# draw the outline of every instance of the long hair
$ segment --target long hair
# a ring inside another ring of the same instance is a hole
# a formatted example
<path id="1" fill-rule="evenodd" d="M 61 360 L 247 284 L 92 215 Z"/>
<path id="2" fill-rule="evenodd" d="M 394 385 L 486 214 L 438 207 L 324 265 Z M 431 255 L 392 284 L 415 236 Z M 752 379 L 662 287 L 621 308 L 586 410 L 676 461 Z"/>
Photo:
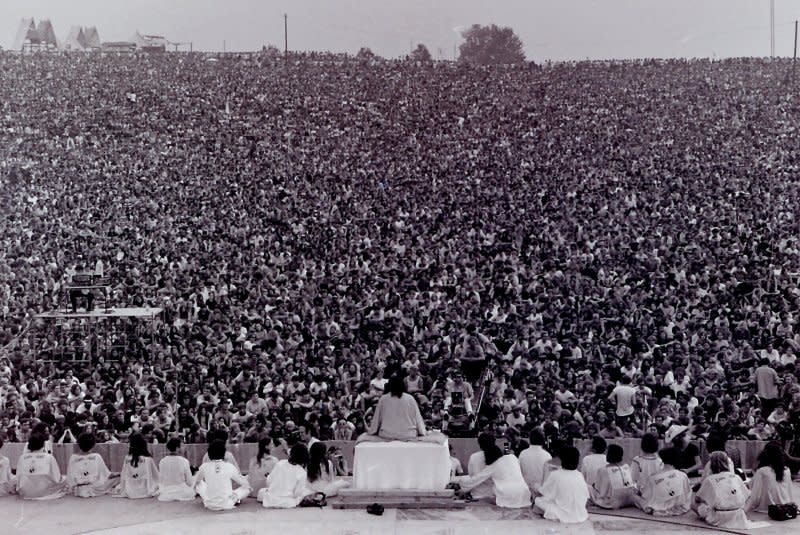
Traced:
<path id="1" fill-rule="evenodd" d="M 291 447 L 288 460 L 290 464 L 296 465 L 305 468 L 307 467 L 309 459 L 309 452 L 307 447 L 303 444 L 296 444 Z"/>
<path id="2" fill-rule="evenodd" d="M 330 470 L 326 445 L 322 442 L 316 442 L 309 448 L 309 458 L 307 470 L 308 480 L 312 482 L 318 480 L 322 475 L 323 471 L 330 474 Z"/>
<path id="3" fill-rule="evenodd" d="M 775 441 L 772 441 L 767 444 L 759 455 L 758 458 L 758 468 L 769 466 L 774 470 L 776 479 L 780 483 L 783 479 L 786 465 L 785 462 L 784 452 L 779 443 Z"/>
<path id="4" fill-rule="evenodd" d="M 139 463 L 141 457 L 152 457 L 148 449 L 147 443 L 142 434 L 138 433 L 133 433 L 129 439 L 129 451 L 128 453 L 131 457 L 131 465 L 134 467 L 138 467 Z"/>
<path id="5" fill-rule="evenodd" d="M 388 381 L 386 386 L 386 390 L 394 397 L 401 398 L 405 390 L 405 383 L 401 378 L 396 376 L 392 376 Z"/>
<path id="6" fill-rule="evenodd" d="M 268 438 L 263 438 L 259 440 L 258 445 L 258 452 L 256 458 L 256 462 L 260 463 L 264 457 L 270 455 L 271 451 L 270 452 L 271 439 L 267 437 Z"/>
<path id="7" fill-rule="evenodd" d="M 487 466 L 493 464 L 498 459 L 503 456 L 503 452 L 496 444 L 494 436 L 488 433 L 482 433 L 478 438 L 478 444 L 481 450 L 484 452 L 485 460 Z"/>

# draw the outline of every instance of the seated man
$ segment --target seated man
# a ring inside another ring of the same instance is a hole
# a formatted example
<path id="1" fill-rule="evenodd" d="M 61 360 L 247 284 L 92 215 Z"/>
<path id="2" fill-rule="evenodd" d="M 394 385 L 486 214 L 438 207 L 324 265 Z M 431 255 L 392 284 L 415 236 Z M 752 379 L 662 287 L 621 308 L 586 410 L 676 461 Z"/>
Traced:
<path id="1" fill-rule="evenodd" d="M 226 451 L 225 443 L 220 440 L 214 440 L 209 446 L 208 450 L 209 462 L 203 463 L 197 472 L 195 487 L 197 492 L 203 500 L 204 506 L 211 510 L 226 510 L 233 509 L 243 499 L 249 495 L 251 489 L 248 480 L 240 474 L 239 469 L 224 460 Z M 239 488 L 233 489 L 233 482 L 238 484 Z"/>
<path id="2" fill-rule="evenodd" d="M 35 434 L 30 437 L 27 444 L 29 451 L 20 457 L 17 467 L 17 491 L 21 498 L 25 499 L 42 500 L 54 499 L 63 497 L 67 491 L 67 487 L 55 457 L 51 454 L 44 452 L 45 439 L 41 435 Z"/>
<path id="3" fill-rule="evenodd" d="M 581 523 L 588 519 L 586 504 L 589 498 L 589 492 L 583 475 L 577 470 L 579 461 L 579 451 L 570 445 L 560 449 L 561 468 L 554 471 L 547 477 L 541 488 L 541 495 L 534 500 L 534 512 L 541 514 L 547 519 L 567 523 Z"/>
<path id="4" fill-rule="evenodd" d="M 599 470 L 607 465 L 607 461 L 606 457 L 607 441 L 601 436 L 595 435 L 592 440 L 592 453 L 584 457 L 581 463 L 580 470 L 586 481 L 589 488 L 591 489 L 596 481 L 597 475 Z"/>
<path id="5" fill-rule="evenodd" d="M 692 501 L 692 493 L 688 476 L 683 472 L 675 468 L 675 463 L 679 462 L 679 453 L 673 446 L 660 450 L 659 455 L 664 465 L 661 471 L 641 480 L 639 490 L 633 497 L 634 504 L 646 513 L 656 516 L 672 516 L 684 514 L 690 510 Z"/>
<path id="6" fill-rule="evenodd" d="M 358 442 L 388 440 L 433 442 L 442 445 L 447 437 L 437 432 L 428 433 L 416 401 L 413 397 L 405 392 L 405 386 L 403 380 L 397 377 L 391 377 L 387 384 L 388 393 L 381 396 L 371 423 L 367 432 L 358 438 Z"/>
<path id="7" fill-rule="evenodd" d="M 194 480 L 189 461 L 178 452 L 182 441 L 178 438 L 171 438 L 166 445 L 168 453 L 159 463 L 159 501 L 191 501 L 195 499 Z"/>
<path id="8" fill-rule="evenodd" d="M 91 452 L 97 441 L 92 433 L 84 432 L 79 435 L 77 442 L 82 453 L 73 455 L 69 458 L 67 473 L 67 484 L 70 492 L 75 496 L 87 498 L 99 496 L 109 493 L 116 482 L 101 456 L 97 453 Z"/>
<path id="9" fill-rule="evenodd" d="M 750 491 L 741 478 L 730 469 L 730 460 L 724 452 L 717 451 L 710 454 L 709 462 L 709 474 L 704 480 L 696 495 L 692 508 L 710 525 L 732 529 L 752 529 L 762 527 L 769 524 L 751 522 L 744 511 Z"/>
<path id="10" fill-rule="evenodd" d="M 621 446 L 613 444 L 608 447 L 606 457 L 608 464 L 597 471 L 595 482 L 590 489 L 592 500 L 597 506 L 607 509 L 617 509 L 633 505 L 632 497 L 635 489 L 632 478 L 630 466 L 622 463 L 624 452 Z"/>

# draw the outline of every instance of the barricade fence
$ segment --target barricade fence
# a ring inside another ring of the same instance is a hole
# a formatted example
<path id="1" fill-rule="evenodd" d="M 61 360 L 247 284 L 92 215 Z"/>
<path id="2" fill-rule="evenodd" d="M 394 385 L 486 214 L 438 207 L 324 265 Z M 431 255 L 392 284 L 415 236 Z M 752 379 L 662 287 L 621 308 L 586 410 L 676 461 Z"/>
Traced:
<path id="1" fill-rule="evenodd" d="M 105 443 L 96 445 L 93 451 L 98 453 L 102 456 L 110 470 L 116 472 L 120 471 L 129 447 L 124 443 Z M 762 441 L 742 441 L 732 440 L 727 443 L 741 452 L 742 469 L 755 470 L 758 455 L 767 443 Z M 450 438 L 449 443 L 452 448 L 454 456 L 459 459 L 466 473 L 469 456 L 478 450 L 476 438 Z M 247 472 L 250 461 L 257 453 L 257 443 L 245 443 L 243 444 L 229 444 L 227 448 L 235 457 L 242 471 Z M 207 450 L 207 444 L 184 444 L 181 449 L 181 454 L 187 458 L 192 466 L 199 466 Z M 637 455 L 641 454 L 640 439 L 609 439 L 608 444 L 618 444 L 624 448 L 624 462 L 629 462 Z M 54 444 L 53 453 L 62 471 L 65 472 L 70 455 L 79 452 L 77 444 Z M 6 443 L 0 451 L 1 454 L 9 458 L 12 469 L 16 469 L 17 462 L 24 449 L 24 443 Z M 353 467 L 353 457 L 356 441 L 325 441 L 328 447 L 335 446 L 340 449 L 349 467 Z M 153 444 L 149 446 L 156 463 L 168 453 L 164 444 Z M 591 448 L 591 440 L 576 440 L 575 445 L 583 456 L 589 453 Z M 279 459 L 286 458 L 286 452 L 277 447 L 272 449 L 272 454 Z M 707 455 L 704 442 L 697 442 L 702 458 L 706 459 Z"/>

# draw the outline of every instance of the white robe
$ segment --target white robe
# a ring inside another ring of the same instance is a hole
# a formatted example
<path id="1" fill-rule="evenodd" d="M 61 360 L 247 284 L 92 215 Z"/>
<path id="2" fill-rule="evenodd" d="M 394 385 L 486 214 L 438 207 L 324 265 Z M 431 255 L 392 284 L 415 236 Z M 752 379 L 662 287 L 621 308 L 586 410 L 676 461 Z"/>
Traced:
<path id="1" fill-rule="evenodd" d="M 724 472 L 717 474 L 712 474 L 706 477 L 696 495 L 702 501 L 697 509 L 697 514 L 712 526 L 736 529 L 753 529 L 767 526 L 769 523 L 757 522 L 752 522 L 748 519 L 744 510 L 750 493 L 746 486 L 739 476 L 731 472 Z"/>
<path id="2" fill-rule="evenodd" d="M 39 451 L 22 454 L 17 465 L 17 491 L 21 498 L 25 499 L 44 500 L 61 498 L 66 494 L 67 490 L 66 484 L 56 460 L 53 455 Z"/>
<path id="3" fill-rule="evenodd" d="M 267 476 L 274 468 L 278 461 L 276 457 L 267 454 L 259 463 L 254 456 L 250 461 L 247 477 L 250 485 L 251 491 L 250 496 L 257 497 L 258 491 L 266 487 Z"/>
<path id="4" fill-rule="evenodd" d="M 461 485 L 462 490 L 468 491 L 486 481 L 491 480 L 496 498 L 496 503 L 498 507 L 513 508 L 531 507 L 531 495 L 530 490 L 521 472 L 519 460 L 513 454 L 508 454 L 501 457 L 474 476 L 459 477 L 454 479 Z"/>
<path id="5" fill-rule="evenodd" d="M 250 487 L 248 481 L 233 464 L 223 460 L 215 460 L 202 464 L 198 471 L 196 488 L 203 501 L 204 506 L 211 510 L 230 510 L 250 493 Z M 238 484 L 239 488 L 233 489 L 233 482 Z"/>
<path id="6" fill-rule="evenodd" d="M 634 482 L 638 487 L 645 480 L 649 479 L 652 475 L 663 471 L 663 462 L 657 454 L 644 454 L 646 455 L 635 456 L 631 463 L 631 474 Z"/>
<path id="7" fill-rule="evenodd" d="M 548 462 L 552 457 L 542 446 L 533 445 L 521 452 L 519 459 L 522 474 L 532 493 L 538 493 L 544 481 L 544 464 Z"/>
<path id="8" fill-rule="evenodd" d="M 155 462 L 152 457 L 140 457 L 138 464 L 139 465 L 135 467 L 131 464 L 132 460 L 130 455 L 126 456 L 120 476 L 120 483 L 114 490 L 114 495 L 118 497 L 124 497 L 134 499 L 147 498 L 156 496 L 158 493 L 159 474 Z"/>
<path id="9" fill-rule="evenodd" d="M 642 481 L 639 490 L 639 494 L 633 496 L 635 505 L 647 513 L 656 516 L 675 516 L 684 514 L 690 510 L 693 496 L 688 476 L 684 472 L 671 468 L 653 475 L 648 479 Z"/>
<path id="10" fill-rule="evenodd" d="M 159 461 L 159 488 L 158 501 L 189 501 L 194 500 L 195 496 L 194 483 L 195 477 L 192 475 L 189 461 L 184 457 L 177 455 L 168 455 Z"/>
<path id="11" fill-rule="evenodd" d="M 582 474 L 576 470 L 557 469 L 548 475 L 541 489 L 542 496 L 535 498 L 535 505 L 544 511 L 544 518 L 565 523 L 581 523 L 588 519 L 586 504 L 589 498 L 588 488 Z"/>
<path id="12" fill-rule="evenodd" d="M 224 461 L 229 463 L 233 465 L 238 470 L 241 472 L 241 469 L 234 455 L 230 451 L 226 451 Z M 211 461 L 209 457 L 207 452 L 203 457 L 201 465 Z"/>
<path id="13" fill-rule="evenodd" d="M 69 459 L 66 478 L 68 487 L 71 493 L 77 497 L 89 498 L 104 495 L 110 492 L 117 481 L 110 478 L 111 473 L 102 457 L 97 453 L 88 453 L 86 454 L 73 454 Z"/>
<path id="14" fill-rule="evenodd" d="M 783 479 L 780 483 L 777 481 L 774 470 L 771 467 L 767 466 L 758 469 L 754 475 L 751 485 L 751 494 L 746 505 L 746 511 L 767 512 L 769 504 L 777 504 L 798 503 L 793 495 L 791 474 L 789 468 L 785 468 Z"/>
<path id="15" fill-rule="evenodd" d="M 587 484 L 588 488 L 592 488 L 597 479 L 597 474 L 599 470 L 607 465 L 606 454 L 590 454 L 583 458 L 580 466 L 580 470 Z"/>
<path id="16" fill-rule="evenodd" d="M 322 492 L 328 497 L 336 496 L 341 489 L 348 487 L 351 484 L 346 480 L 335 477 L 335 470 L 331 461 L 328 461 L 328 471 L 323 471 L 318 479 L 313 482 L 309 480 L 307 484 L 308 488 L 313 492 Z"/>
<path id="17" fill-rule="evenodd" d="M 7 457 L 0 455 L 0 497 L 7 496 L 15 492 L 16 481 L 11 471 L 10 461 Z"/>
<path id="18" fill-rule="evenodd" d="M 633 505 L 632 497 L 634 493 L 635 489 L 629 465 L 624 464 L 620 465 L 609 465 L 599 470 L 596 475 L 596 481 L 590 490 L 590 494 L 593 502 L 599 507 L 607 509 L 617 509 Z"/>
<path id="19" fill-rule="evenodd" d="M 471 455 L 468 461 L 468 469 L 467 474 L 470 476 L 477 476 L 486 466 L 485 459 L 485 455 L 483 451 L 479 450 Z M 494 499 L 495 498 L 493 481 L 487 480 L 471 490 L 472 497 L 476 499 L 490 498 Z"/>
<path id="20" fill-rule="evenodd" d="M 258 492 L 258 498 L 264 507 L 271 508 L 289 508 L 296 507 L 304 497 L 312 493 L 307 484 L 307 473 L 303 467 L 291 464 L 285 459 L 278 462 L 267 478 L 267 487 Z"/>

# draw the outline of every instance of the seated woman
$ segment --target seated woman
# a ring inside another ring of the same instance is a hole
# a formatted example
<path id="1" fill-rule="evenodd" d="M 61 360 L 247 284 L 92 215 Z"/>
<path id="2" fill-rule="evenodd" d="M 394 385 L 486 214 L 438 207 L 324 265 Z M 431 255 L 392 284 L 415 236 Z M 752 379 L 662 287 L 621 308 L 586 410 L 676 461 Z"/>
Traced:
<path id="1" fill-rule="evenodd" d="M 692 493 L 688 476 L 682 471 L 676 469 L 674 463 L 679 462 L 680 454 L 673 446 L 660 450 L 659 455 L 664 465 L 662 470 L 645 479 L 640 480 L 639 488 L 633 496 L 634 504 L 640 509 L 649 514 L 656 516 L 671 516 L 684 514 L 690 510 L 692 501 Z"/>
<path id="2" fill-rule="evenodd" d="M 413 397 L 405 392 L 405 383 L 398 377 L 394 376 L 388 380 L 387 387 L 388 393 L 381 396 L 379 400 L 372 420 L 367 432 L 358 437 L 358 442 L 391 440 L 410 441 L 419 441 L 443 444 L 447 438 L 439 432 L 428 433 L 416 401 Z"/>
<path id="3" fill-rule="evenodd" d="M 167 455 L 159 463 L 159 488 L 158 501 L 191 501 L 195 499 L 194 480 L 189 461 L 178 452 L 182 441 L 178 438 L 172 438 L 166 442 Z"/>
<path id="4" fill-rule="evenodd" d="M 763 527 L 770 524 L 751 522 L 747 517 L 744 509 L 746 505 L 750 492 L 740 477 L 730 470 L 731 461 L 725 453 L 720 451 L 716 451 L 710 454 L 709 463 L 709 473 L 704 480 L 696 494 L 692 507 L 700 517 L 712 526 L 736 529 L 751 529 Z"/>
<path id="5" fill-rule="evenodd" d="M 207 454 L 210 460 L 202 464 L 198 471 L 195 486 L 197 492 L 203 500 L 203 504 L 207 509 L 216 511 L 233 509 L 243 499 L 249 495 L 251 489 L 248 481 L 234 465 L 224 460 L 226 451 L 225 442 L 221 440 L 214 440 L 209 446 Z M 233 488 L 233 482 L 238 483 L 238 488 Z"/>
<path id="6" fill-rule="evenodd" d="M 779 443 L 773 441 L 766 445 L 758 457 L 758 468 L 752 480 L 750 496 L 745 507 L 747 511 L 767 512 L 770 504 L 781 504 L 796 503 L 793 494 L 790 469 L 785 465 L 785 454 Z"/>
<path id="7" fill-rule="evenodd" d="M 347 487 L 351 484 L 347 481 L 336 477 L 336 471 L 332 462 L 328 456 L 328 451 L 325 443 L 319 441 L 312 444 L 309 450 L 309 462 L 307 468 L 308 488 L 314 492 L 320 492 L 329 497 L 337 495 L 340 489 Z"/>
<path id="8" fill-rule="evenodd" d="M 256 497 L 261 489 L 266 488 L 266 481 L 269 474 L 274 468 L 278 461 L 276 457 L 272 456 L 270 450 L 271 438 L 264 438 L 258 441 L 258 451 L 256 456 L 250 460 L 247 476 L 250 485 L 252 497 Z"/>
<path id="9" fill-rule="evenodd" d="M 9 459 L 1 454 L 0 457 L 0 497 L 7 496 L 15 492 L 15 479 L 11 471 L 11 467 Z M 1 436 L 0 439 L 0 449 L 2 449 L 4 442 Z"/>
<path id="10" fill-rule="evenodd" d="M 623 447 L 613 444 L 608 446 L 606 455 L 607 465 L 599 469 L 595 475 L 595 482 L 590 490 L 591 499 L 597 506 L 607 509 L 619 509 L 633 505 L 632 497 L 635 489 L 629 465 L 622 463 L 624 454 Z"/>
<path id="11" fill-rule="evenodd" d="M 294 508 L 307 496 L 314 492 L 308 489 L 306 468 L 309 460 L 309 453 L 307 447 L 302 444 L 295 444 L 290 451 L 289 459 L 279 461 L 267 477 L 267 487 L 258 492 L 258 498 L 266 508 Z"/>
<path id="12" fill-rule="evenodd" d="M 561 468 L 550 473 L 541 488 L 541 495 L 534 500 L 534 512 L 543 515 L 545 519 L 568 523 L 580 523 L 588 520 L 588 513 L 586 507 L 589 496 L 588 488 L 583 476 L 578 470 L 580 453 L 573 445 L 560 448 L 560 456 Z"/>
<path id="13" fill-rule="evenodd" d="M 72 455 L 69 460 L 66 479 L 69 490 L 74 496 L 87 498 L 108 494 L 117 482 L 116 477 L 112 475 L 105 462 L 99 454 L 91 451 L 97 443 L 94 434 L 85 432 L 79 435 L 77 442 L 82 453 Z"/>
<path id="14" fill-rule="evenodd" d="M 43 500 L 62 498 L 67 491 L 66 484 L 56 460 L 52 454 L 44 452 L 45 438 L 38 434 L 33 434 L 27 442 L 28 452 L 22 454 L 17 465 L 17 491 L 22 499 Z"/>
<path id="15" fill-rule="evenodd" d="M 659 445 L 658 438 L 653 433 L 646 433 L 641 440 L 641 445 L 642 455 L 637 455 L 633 460 L 631 464 L 631 476 L 633 481 L 636 486 L 640 486 L 643 480 L 647 480 L 650 476 L 663 470 L 663 463 L 658 454 L 658 449 Z"/>
<path id="16" fill-rule="evenodd" d="M 114 490 L 114 496 L 136 499 L 155 497 L 158 493 L 159 472 L 149 451 L 144 437 L 139 433 L 132 433 L 129 439 L 129 452 L 125 458 L 120 476 L 120 483 Z"/>
<path id="17" fill-rule="evenodd" d="M 497 446 L 492 435 L 483 434 L 479 440 L 485 459 L 485 467 L 478 474 L 467 476 L 454 476 L 451 481 L 459 484 L 462 492 L 466 493 L 487 481 L 492 481 L 497 506 L 509 508 L 531 507 L 531 495 L 530 490 L 523 476 L 518 459 L 512 454 L 504 455 L 502 450 Z"/>

